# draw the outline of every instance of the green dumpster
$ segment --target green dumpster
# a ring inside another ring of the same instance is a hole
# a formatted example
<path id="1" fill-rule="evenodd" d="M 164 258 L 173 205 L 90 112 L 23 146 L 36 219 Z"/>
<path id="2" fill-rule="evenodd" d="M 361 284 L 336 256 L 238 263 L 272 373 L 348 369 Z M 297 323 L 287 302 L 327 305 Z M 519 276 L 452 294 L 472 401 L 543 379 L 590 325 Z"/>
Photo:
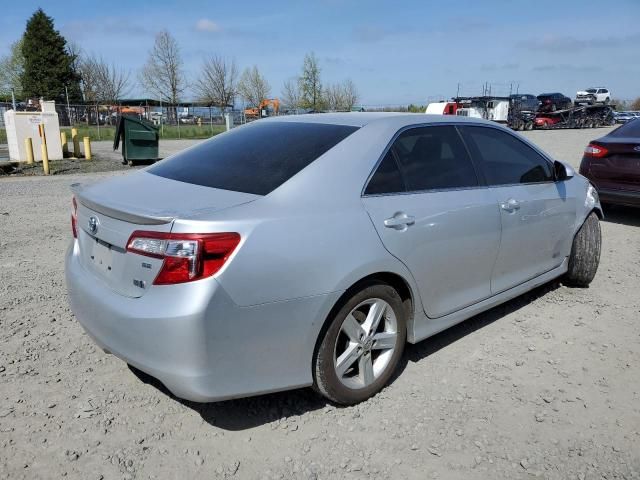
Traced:
<path id="1" fill-rule="evenodd" d="M 117 151 L 122 140 L 122 148 L 123 164 L 133 165 L 137 161 L 154 161 L 159 159 L 159 139 L 158 128 L 150 121 L 133 116 L 124 115 L 119 117 L 115 133 L 113 149 Z"/>

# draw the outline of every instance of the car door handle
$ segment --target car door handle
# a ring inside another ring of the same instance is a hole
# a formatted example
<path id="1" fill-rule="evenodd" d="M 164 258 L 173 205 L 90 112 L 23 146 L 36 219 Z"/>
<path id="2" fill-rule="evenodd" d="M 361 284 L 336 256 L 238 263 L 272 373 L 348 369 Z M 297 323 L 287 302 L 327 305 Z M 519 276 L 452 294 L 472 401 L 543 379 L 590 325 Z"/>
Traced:
<path id="1" fill-rule="evenodd" d="M 415 217 L 408 215 L 403 212 L 398 212 L 392 217 L 384 220 L 384 225 L 388 228 L 392 228 L 398 230 L 404 230 L 409 226 L 415 224 Z"/>
<path id="2" fill-rule="evenodd" d="M 505 211 L 509 212 L 513 212 L 520 209 L 520 202 L 512 198 L 500 203 L 500 208 Z"/>

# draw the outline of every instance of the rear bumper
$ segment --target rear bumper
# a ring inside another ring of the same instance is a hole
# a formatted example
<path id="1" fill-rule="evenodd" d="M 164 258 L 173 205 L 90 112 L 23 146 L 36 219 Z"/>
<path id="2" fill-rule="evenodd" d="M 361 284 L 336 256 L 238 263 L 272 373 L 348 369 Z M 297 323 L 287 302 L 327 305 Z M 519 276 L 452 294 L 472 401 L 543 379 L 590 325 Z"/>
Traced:
<path id="1" fill-rule="evenodd" d="M 246 307 L 238 307 L 214 278 L 181 285 L 154 286 L 141 298 L 129 298 L 116 293 L 80 266 L 75 240 L 66 255 L 66 280 L 71 308 L 80 324 L 97 344 L 138 369 L 158 379 L 177 397 L 200 402 L 214 401 L 306 386 L 312 384 L 312 356 L 317 336 L 329 310 L 339 296 L 339 292 L 318 296 Z"/>
<path id="2" fill-rule="evenodd" d="M 607 203 L 630 206 L 636 207 L 640 207 L 640 191 L 629 191 L 606 189 L 598 189 L 599 196 L 602 203 Z"/>

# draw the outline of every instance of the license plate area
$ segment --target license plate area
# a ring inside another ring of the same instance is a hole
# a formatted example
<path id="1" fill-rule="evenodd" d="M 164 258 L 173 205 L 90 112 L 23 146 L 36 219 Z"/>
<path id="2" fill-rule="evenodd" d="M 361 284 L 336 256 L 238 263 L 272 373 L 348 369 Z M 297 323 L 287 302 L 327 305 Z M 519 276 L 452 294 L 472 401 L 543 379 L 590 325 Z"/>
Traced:
<path id="1" fill-rule="evenodd" d="M 112 250 L 114 247 L 108 243 L 98 239 L 94 238 L 92 242 L 93 246 L 92 250 L 89 255 L 89 259 L 92 263 L 94 268 L 104 274 L 109 274 L 113 269 L 113 254 Z"/>

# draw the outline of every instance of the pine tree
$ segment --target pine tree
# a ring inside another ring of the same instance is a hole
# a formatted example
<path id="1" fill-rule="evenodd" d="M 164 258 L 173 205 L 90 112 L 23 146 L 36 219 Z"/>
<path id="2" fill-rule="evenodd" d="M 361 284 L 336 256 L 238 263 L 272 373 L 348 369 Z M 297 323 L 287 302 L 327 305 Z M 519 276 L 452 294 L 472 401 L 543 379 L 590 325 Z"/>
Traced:
<path id="1" fill-rule="evenodd" d="M 74 70 L 74 57 L 68 52 L 65 38 L 54 28 L 53 19 L 45 14 L 42 9 L 38 9 L 28 21 L 23 38 L 22 51 L 24 58 L 24 70 L 21 78 L 22 92 L 26 98 L 41 97 L 61 103 L 65 102 L 65 87 L 67 87 L 70 102 L 76 102 L 82 100 L 78 74 Z"/>

